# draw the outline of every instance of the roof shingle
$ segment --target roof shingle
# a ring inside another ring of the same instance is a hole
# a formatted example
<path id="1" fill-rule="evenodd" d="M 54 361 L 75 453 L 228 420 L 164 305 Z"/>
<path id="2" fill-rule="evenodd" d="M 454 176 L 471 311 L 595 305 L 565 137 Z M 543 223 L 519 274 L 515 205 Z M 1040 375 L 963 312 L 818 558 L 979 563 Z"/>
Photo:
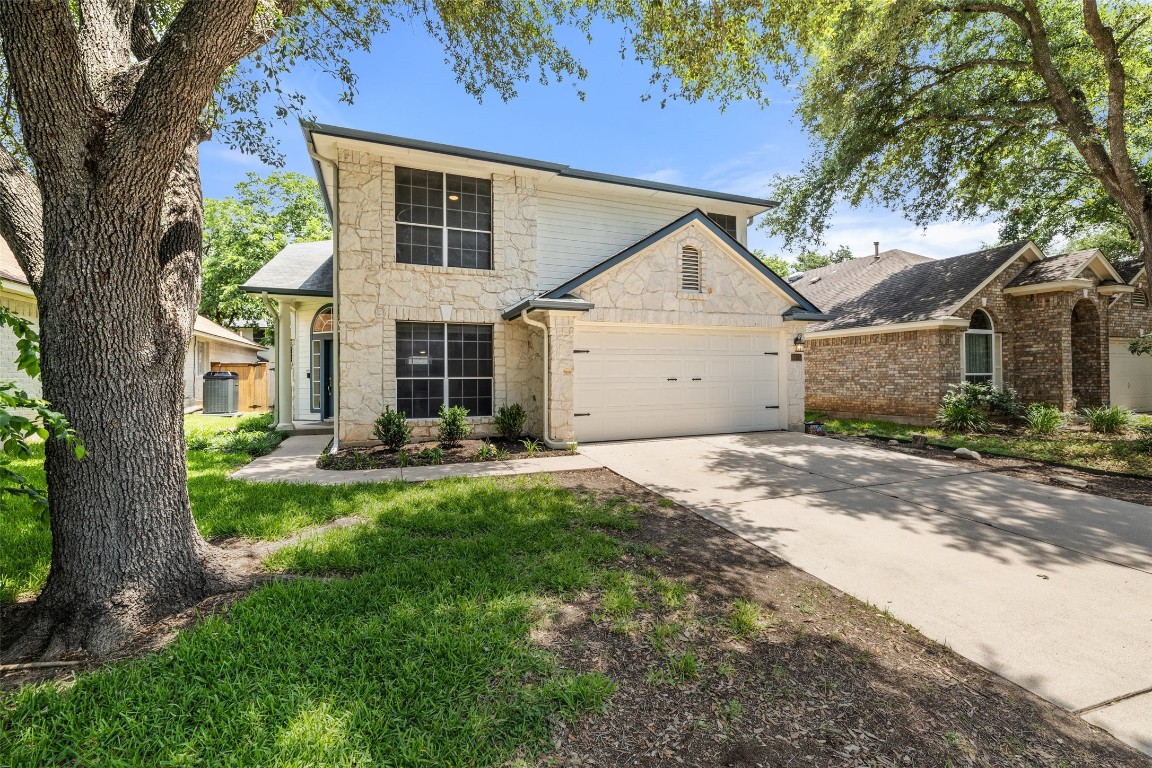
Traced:
<path id="1" fill-rule="evenodd" d="M 332 293 L 332 257 L 333 241 L 325 241 L 289 244 L 243 284 L 241 289 L 251 293 L 280 293 L 331 297 Z"/>

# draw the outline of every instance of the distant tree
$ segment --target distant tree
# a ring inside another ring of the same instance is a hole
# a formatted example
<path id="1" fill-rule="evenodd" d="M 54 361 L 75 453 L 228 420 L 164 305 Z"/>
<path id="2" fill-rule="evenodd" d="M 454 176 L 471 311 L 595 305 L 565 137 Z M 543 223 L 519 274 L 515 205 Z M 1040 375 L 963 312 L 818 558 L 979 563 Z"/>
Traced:
<path id="1" fill-rule="evenodd" d="M 630 28 L 637 57 L 656 66 L 655 83 L 666 98 L 713 99 L 723 103 L 746 97 L 766 104 L 770 80 L 780 78 L 797 95 L 799 119 L 813 141 L 813 156 L 798 173 L 780 177 L 769 193 L 783 203 L 765 218 L 788 249 L 819 242 L 837 205 L 871 202 L 900 210 L 918 225 L 948 219 L 1001 218 L 1004 240 L 1028 237 L 1043 243 L 1105 232 L 1126 233 L 1130 248 L 1152 266 L 1152 22 L 1152 4 L 1133 0 L 933 0 L 827 0 L 820 2 L 721 0 L 652 4 L 644 0 L 615 0 L 615 13 L 638 20 Z"/>
<path id="2" fill-rule="evenodd" d="M 823 252 L 808 250 L 801 251 L 795 260 L 793 266 L 796 271 L 803 272 L 846 261 L 854 258 L 849 247 L 843 245 L 834 250 Z"/>
<path id="3" fill-rule="evenodd" d="M 288 243 L 325 240 L 331 237 L 331 226 L 316 182 L 313 178 L 293 172 L 276 172 L 262 178 L 250 171 L 246 180 L 235 185 L 235 195 L 220 199 L 205 199 L 204 204 L 204 240 L 200 313 L 223 325 L 234 326 L 238 320 L 270 319 L 262 301 L 241 291 L 239 287 Z"/>
<path id="4" fill-rule="evenodd" d="M 759 249 L 754 251 L 754 255 L 774 272 L 781 277 L 786 277 L 791 273 L 792 268 L 788 261 L 783 257 L 777 254 L 770 255 Z"/>

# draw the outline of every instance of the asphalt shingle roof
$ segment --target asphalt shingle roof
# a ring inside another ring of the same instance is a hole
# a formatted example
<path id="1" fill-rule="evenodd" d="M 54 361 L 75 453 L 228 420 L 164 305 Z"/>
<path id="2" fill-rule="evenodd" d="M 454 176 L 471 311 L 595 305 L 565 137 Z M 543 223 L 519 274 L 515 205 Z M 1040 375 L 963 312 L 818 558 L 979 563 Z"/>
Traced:
<path id="1" fill-rule="evenodd" d="M 1091 256 L 1095 250 L 1082 250 L 1053 256 L 1031 264 L 1027 267 L 1009 283 L 1007 287 L 1027 286 L 1074 278 L 1078 276 L 1080 269 Z"/>
<path id="2" fill-rule="evenodd" d="M 834 330 L 930 320 L 943 317 L 1022 248 L 1026 240 L 949 258 L 937 260 L 901 251 L 856 259 L 805 273 L 792 284 L 835 319 L 809 327 L 810 331 Z"/>
<path id="3" fill-rule="evenodd" d="M 3 238 L 0 238 L 0 280 L 27 285 L 28 281 L 26 276 L 23 272 L 16 260 L 14 255 L 8 245 Z"/>
<path id="4" fill-rule="evenodd" d="M 240 287 L 244 290 L 253 293 L 267 292 L 273 294 L 280 293 L 323 296 L 332 296 L 332 240 L 293 244 L 287 246 Z"/>

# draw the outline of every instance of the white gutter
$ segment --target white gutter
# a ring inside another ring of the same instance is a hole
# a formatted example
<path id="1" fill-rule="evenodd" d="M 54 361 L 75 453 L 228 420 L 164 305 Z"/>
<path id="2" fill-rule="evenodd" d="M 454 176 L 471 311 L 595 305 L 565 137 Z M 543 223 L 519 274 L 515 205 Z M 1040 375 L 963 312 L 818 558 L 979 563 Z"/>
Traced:
<path id="1" fill-rule="evenodd" d="M 319 154 L 313 142 L 309 141 L 307 148 L 309 156 L 319 163 L 328 165 L 332 170 L 332 181 L 333 193 L 329 196 L 332 218 L 333 267 L 332 271 L 333 317 L 333 402 L 333 437 L 331 448 L 333 453 L 339 450 L 340 426 L 340 324 L 339 260 L 340 240 L 339 236 L 340 226 L 339 203 L 339 166 L 335 160 Z M 323 183 L 323 174 L 320 181 Z"/>
<path id="2" fill-rule="evenodd" d="M 550 449 L 567 449 L 568 445 L 566 442 L 553 440 L 550 436 L 550 384 L 549 351 L 548 328 L 542 323 L 532 319 L 530 315 L 531 309 L 526 307 L 521 316 L 525 323 L 533 327 L 541 328 L 543 335 L 543 405 L 542 409 L 543 427 L 542 441 Z"/>

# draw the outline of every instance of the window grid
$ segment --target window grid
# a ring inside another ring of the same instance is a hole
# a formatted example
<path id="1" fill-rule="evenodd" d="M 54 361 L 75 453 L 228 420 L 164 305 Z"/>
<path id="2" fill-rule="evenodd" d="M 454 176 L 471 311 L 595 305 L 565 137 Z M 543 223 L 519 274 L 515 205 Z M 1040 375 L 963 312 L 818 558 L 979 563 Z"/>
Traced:
<path id="1" fill-rule="evenodd" d="M 707 216 L 722 229 L 734 239 L 737 239 L 737 219 L 735 215 L 731 215 L 715 213 L 708 213 Z"/>
<path id="2" fill-rule="evenodd" d="M 408 418 L 435 418 L 441 404 L 466 407 L 470 416 L 491 416 L 493 412 L 493 327 L 488 325 L 397 322 L 397 410 L 405 413 Z"/>
<path id="3" fill-rule="evenodd" d="M 401 263 L 480 269 L 492 269 L 492 193 L 490 180 L 396 167 L 397 261 Z"/>

